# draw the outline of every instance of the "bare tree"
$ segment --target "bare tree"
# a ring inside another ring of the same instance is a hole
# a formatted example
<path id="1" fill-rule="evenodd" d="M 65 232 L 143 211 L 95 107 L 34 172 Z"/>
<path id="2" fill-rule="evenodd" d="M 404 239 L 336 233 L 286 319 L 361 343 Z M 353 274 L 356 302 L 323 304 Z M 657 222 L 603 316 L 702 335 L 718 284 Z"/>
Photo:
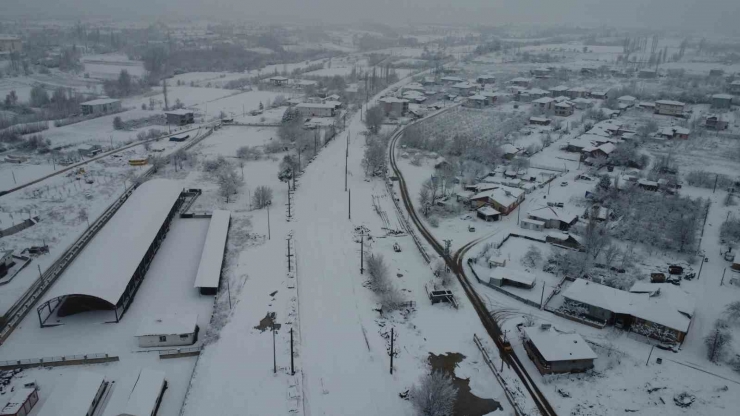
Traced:
<path id="1" fill-rule="evenodd" d="M 531 244 L 528 248 L 528 250 L 525 254 L 521 259 L 521 263 L 526 267 L 531 268 L 536 267 L 538 263 L 542 260 L 542 255 L 539 249 L 535 245 Z"/>
<path id="2" fill-rule="evenodd" d="M 376 292 L 381 292 L 385 291 L 387 287 L 388 269 L 385 263 L 382 255 L 376 254 L 371 254 L 366 257 L 365 263 L 366 269 L 370 278 L 371 289 Z"/>
<path id="3" fill-rule="evenodd" d="M 89 228 L 89 215 L 86 209 L 87 208 L 81 207 L 78 213 L 78 218 L 82 223 L 82 221 L 86 221 Z"/>
<path id="4" fill-rule="evenodd" d="M 716 363 L 721 359 L 732 340 L 732 335 L 729 331 L 727 325 L 724 321 L 718 320 L 715 324 L 714 329 L 705 337 L 704 341 L 707 348 L 707 358 L 712 362 Z"/>
<path id="5" fill-rule="evenodd" d="M 740 322 L 740 301 L 734 301 L 727 305 L 725 309 L 724 313 L 728 321 L 738 323 L 736 322 Z"/>
<path id="6" fill-rule="evenodd" d="M 384 117 L 383 109 L 379 106 L 375 106 L 366 110 L 365 115 L 365 123 L 369 131 L 374 134 L 378 133 L 382 124 Z"/>
<path id="7" fill-rule="evenodd" d="M 595 260 L 601 252 L 610 242 L 610 238 L 605 227 L 591 216 L 586 226 L 584 234 L 584 244 L 587 255 L 590 255 L 592 260 Z"/>
<path id="8" fill-rule="evenodd" d="M 378 176 L 383 174 L 387 167 L 387 163 L 386 150 L 383 141 L 377 138 L 368 140 L 362 161 L 362 165 L 365 171 L 366 176 Z"/>
<path id="9" fill-rule="evenodd" d="M 262 155 L 262 153 L 260 149 L 256 147 L 244 146 L 238 148 L 236 152 L 236 157 L 240 159 L 249 160 L 259 160 Z"/>
<path id="10" fill-rule="evenodd" d="M 255 189 L 254 194 L 253 200 L 254 205 L 257 209 L 261 209 L 271 204 L 272 200 L 273 193 L 272 189 L 266 186 L 260 186 Z"/>
<path id="11" fill-rule="evenodd" d="M 418 386 L 414 385 L 410 391 L 411 402 L 416 411 L 416 414 L 420 416 L 452 416 L 455 403 L 457 399 L 458 388 L 454 386 L 451 376 L 441 371 L 435 371 L 430 374 L 422 377 Z"/>
<path id="12" fill-rule="evenodd" d="M 429 210 L 431 203 L 431 193 L 429 189 L 425 187 L 421 187 L 419 194 L 419 202 L 421 206 L 423 214 L 427 217 Z"/>
<path id="13" fill-rule="evenodd" d="M 244 182 L 239 177 L 231 166 L 227 164 L 220 169 L 217 174 L 217 180 L 219 187 L 219 194 L 225 198 L 226 203 L 229 203 L 231 196 L 237 193 L 240 185 Z"/>

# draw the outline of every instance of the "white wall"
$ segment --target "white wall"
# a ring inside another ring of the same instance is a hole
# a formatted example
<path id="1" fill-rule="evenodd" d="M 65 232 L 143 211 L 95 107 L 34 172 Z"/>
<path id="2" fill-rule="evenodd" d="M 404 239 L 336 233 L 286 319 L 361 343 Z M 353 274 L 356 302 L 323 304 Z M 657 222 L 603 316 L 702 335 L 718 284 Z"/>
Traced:
<path id="1" fill-rule="evenodd" d="M 141 336 L 137 337 L 139 346 L 143 348 L 150 347 L 180 346 L 191 345 L 195 343 L 194 332 L 186 335 L 183 339 L 180 334 L 159 335 Z M 160 337 L 165 337 L 165 341 L 160 341 Z"/>

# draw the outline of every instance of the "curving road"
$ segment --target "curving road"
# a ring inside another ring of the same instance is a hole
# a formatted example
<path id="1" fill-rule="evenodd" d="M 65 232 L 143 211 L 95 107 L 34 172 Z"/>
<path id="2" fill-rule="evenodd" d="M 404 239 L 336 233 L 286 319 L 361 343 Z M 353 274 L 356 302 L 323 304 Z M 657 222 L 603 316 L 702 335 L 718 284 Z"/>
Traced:
<path id="1" fill-rule="evenodd" d="M 425 239 L 434 249 L 440 257 L 444 258 L 449 267 L 453 270 L 486 330 L 497 346 L 501 355 L 514 370 L 519 378 L 526 388 L 540 412 L 544 416 L 556 416 L 556 412 L 545 396 L 535 384 L 518 358 L 511 348 L 508 342 L 503 340 L 502 332 L 497 323 L 489 313 L 484 303 L 480 298 L 465 274 L 463 259 L 468 250 L 476 244 L 487 237 L 483 237 L 470 242 L 463 246 L 449 258 L 444 255 L 444 248 L 427 229 L 418 216 L 414 207 L 401 171 L 397 166 L 395 154 L 395 148 L 398 141 L 403 135 L 405 127 L 396 132 L 390 141 L 389 152 L 390 164 L 398 181 L 402 199 L 409 216 Z"/>

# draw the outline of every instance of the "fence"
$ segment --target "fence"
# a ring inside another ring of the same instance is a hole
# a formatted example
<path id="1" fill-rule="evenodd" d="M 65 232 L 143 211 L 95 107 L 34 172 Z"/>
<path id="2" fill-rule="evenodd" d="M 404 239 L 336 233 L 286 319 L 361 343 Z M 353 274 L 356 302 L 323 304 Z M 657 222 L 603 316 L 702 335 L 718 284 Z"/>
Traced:
<path id="1" fill-rule="evenodd" d="M 39 217 L 36 216 L 30 219 L 26 219 L 21 222 L 20 223 L 3 230 L 0 230 L 0 237 L 3 237 L 11 235 L 30 227 L 34 225 L 39 221 Z"/>
<path id="2" fill-rule="evenodd" d="M 186 348 L 181 348 L 159 351 L 159 359 L 166 359 L 186 357 L 194 356 L 198 356 L 202 350 L 201 347 L 190 347 Z"/>
<path id="3" fill-rule="evenodd" d="M 0 370 L 21 369 L 39 367 L 53 367 L 62 366 L 81 365 L 103 363 L 119 361 L 119 357 L 101 353 L 93 354 L 48 357 L 28 359 L 0 361 Z"/>

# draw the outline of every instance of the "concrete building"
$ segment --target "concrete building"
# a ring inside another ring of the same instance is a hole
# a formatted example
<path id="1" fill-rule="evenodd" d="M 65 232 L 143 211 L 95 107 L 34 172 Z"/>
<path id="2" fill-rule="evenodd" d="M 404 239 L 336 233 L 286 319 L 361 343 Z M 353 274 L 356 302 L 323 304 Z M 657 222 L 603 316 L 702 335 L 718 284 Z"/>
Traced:
<path id="1" fill-rule="evenodd" d="M 384 112 L 387 117 L 400 117 L 405 115 L 408 111 L 409 101 L 405 99 L 401 99 L 394 97 L 384 97 L 379 100 Z"/>
<path id="2" fill-rule="evenodd" d="M 455 84 L 451 86 L 452 91 L 457 94 L 461 96 L 469 96 L 473 95 L 478 88 L 477 84 L 472 84 L 468 82 L 461 82 Z"/>
<path id="3" fill-rule="evenodd" d="M 711 104 L 713 108 L 723 109 L 727 109 L 731 108 L 732 103 L 733 99 L 733 96 L 729 94 L 713 94 L 712 97 Z"/>
<path id="4" fill-rule="evenodd" d="M 564 96 L 566 95 L 568 90 L 570 88 L 564 85 L 558 85 L 560 86 L 553 87 L 549 89 L 549 91 L 552 97 Z"/>
<path id="5" fill-rule="evenodd" d="M 518 77 L 508 81 L 512 85 L 517 86 L 525 88 L 529 88 L 530 87 L 532 83 L 532 79 L 530 78 Z"/>
<path id="6" fill-rule="evenodd" d="M 0 35 L 0 54 L 8 54 L 14 52 L 22 52 L 22 42 L 20 38 L 15 36 Z"/>
<path id="7" fill-rule="evenodd" d="M 554 105 L 554 114 L 557 116 L 563 117 L 567 117 L 573 114 L 574 112 L 574 106 L 569 103 L 563 102 L 562 103 L 558 103 Z"/>
<path id="8" fill-rule="evenodd" d="M 121 101 L 116 99 L 110 99 L 106 98 L 104 99 L 98 99 L 80 103 L 82 115 L 103 114 L 121 110 Z"/>
<path id="9" fill-rule="evenodd" d="M 678 116 L 683 115 L 685 107 L 685 103 L 677 101 L 671 100 L 659 100 L 655 102 L 655 113 L 663 115 Z"/>
<path id="10" fill-rule="evenodd" d="M 475 95 L 468 97 L 463 105 L 467 107 L 474 108 L 482 108 L 488 106 L 488 98 L 484 96 L 480 95 Z"/>
<path id="11" fill-rule="evenodd" d="M 594 360 L 598 357 L 579 334 L 573 333 L 567 333 L 554 330 L 548 323 L 538 327 L 524 327 L 524 346 L 528 356 L 543 375 L 548 374 L 584 372 L 594 367 Z"/>
<path id="12" fill-rule="evenodd" d="M 547 118 L 543 117 L 530 117 L 529 122 L 529 124 L 533 125 L 548 126 L 551 124 L 551 120 Z"/>
<path id="13" fill-rule="evenodd" d="M 171 110 L 165 112 L 167 124 L 177 126 L 182 126 L 194 123 L 194 113 L 192 110 L 180 109 L 175 110 Z"/>
<path id="14" fill-rule="evenodd" d="M 137 339 L 139 347 L 145 348 L 150 347 L 179 346 L 194 344 L 197 340 L 198 329 L 197 322 L 197 314 L 193 313 L 182 313 L 159 317 L 148 317 L 143 319 L 135 335 Z"/>

